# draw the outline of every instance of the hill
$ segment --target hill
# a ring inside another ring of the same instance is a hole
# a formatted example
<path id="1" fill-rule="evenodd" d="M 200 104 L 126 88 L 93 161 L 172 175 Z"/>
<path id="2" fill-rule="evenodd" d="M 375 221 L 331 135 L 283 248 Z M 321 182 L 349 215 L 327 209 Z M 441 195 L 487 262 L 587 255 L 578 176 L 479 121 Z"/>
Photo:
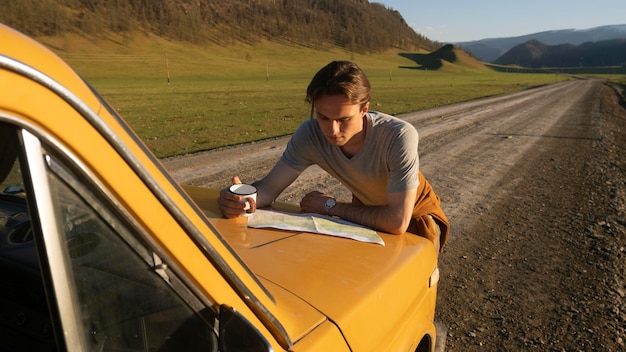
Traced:
<path id="1" fill-rule="evenodd" d="M 626 24 L 618 25 L 602 26 L 583 30 L 569 29 L 540 32 L 516 37 L 496 38 L 491 38 L 474 41 L 454 43 L 456 45 L 469 52 L 477 58 L 485 62 L 493 62 L 512 48 L 516 46 L 527 42 L 531 40 L 537 40 L 548 45 L 555 45 L 564 44 L 579 45 L 588 42 L 593 42 L 604 41 L 614 39 L 626 39 Z"/>
<path id="2" fill-rule="evenodd" d="M 400 53 L 399 55 L 408 59 L 416 63 L 418 66 L 401 66 L 401 68 L 424 70 L 437 70 L 445 67 L 449 71 L 476 71 L 485 70 L 486 66 L 460 49 L 450 44 L 447 44 L 437 50 L 430 53 L 423 54 L 419 53 Z"/>
<path id="3" fill-rule="evenodd" d="M 400 13 L 377 3 L 371 3 L 366 0 L 281 0 L 159 0 L 145 1 L 123 0 L 77 0 L 60 2 L 51 0 L 22 0 L 5 2 L 0 17 L 1 22 L 35 37 L 73 34 L 96 37 L 134 33 L 152 34 L 170 40 L 202 45 L 213 44 L 224 46 L 240 43 L 254 44 L 266 40 L 316 48 L 340 47 L 354 52 L 365 53 L 381 52 L 390 48 L 399 48 L 407 50 L 435 50 L 439 45 L 417 33 L 407 25 Z"/>
<path id="4" fill-rule="evenodd" d="M 577 46 L 569 44 L 564 44 L 551 46 L 536 40 L 532 40 L 514 47 L 505 54 L 493 62 L 494 64 L 505 65 L 516 65 L 529 68 L 534 68 L 549 67 L 553 68 L 560 67 L 591 67 L 626 66 L 626 39 L 615 39 L 605 41 L 585 43 Z"/>

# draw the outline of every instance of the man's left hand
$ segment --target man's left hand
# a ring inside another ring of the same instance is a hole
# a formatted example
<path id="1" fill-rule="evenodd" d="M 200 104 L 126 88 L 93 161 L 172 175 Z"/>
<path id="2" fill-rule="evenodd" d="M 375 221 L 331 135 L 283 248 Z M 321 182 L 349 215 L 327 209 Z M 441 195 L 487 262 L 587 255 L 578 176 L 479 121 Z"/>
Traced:
<path id="1" fill-rule="evenodd" d="M 300 202 L 300 206 L 303 212 L 307 213 L 311 213 L 326 214 L 327 212 L 325 205 L 326 200 L 334 197 L 330 196 L 332 195 L 324 194 L 318 191 L 314 191 L 307 194 Z"/>

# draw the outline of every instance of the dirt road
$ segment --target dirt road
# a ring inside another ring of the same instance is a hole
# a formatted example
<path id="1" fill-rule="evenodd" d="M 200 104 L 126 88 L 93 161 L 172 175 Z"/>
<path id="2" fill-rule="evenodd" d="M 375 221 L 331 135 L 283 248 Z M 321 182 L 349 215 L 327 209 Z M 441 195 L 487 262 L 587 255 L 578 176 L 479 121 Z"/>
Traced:
<path id="1" fill-rule="evenodd" d="M 436 319 L 448 326 L 447 351 L 626 351 L 626 113 L 613 89 L 597 81 L 570 81 L 506 96 L 485 99 L 407 114 L 400 116 L 415 124 L 420 134 L 420 167 L 439 195 L 452 226 L 452 234 L 448 245 L 440 257 L 441 279 Z M 166 166 L 180 182 L 216 188 L 226 187 L 232 175 L 238 174 L 244 182 L 256 180 L 268 172 L 284 149 L 287 138 L 272 140 L 164 160 Z M 318 169 L 310 168 L 281 196 L 280 200 L 297 203 L 304 193 L 317 189 L 350 199 L 345 189 Z"/>

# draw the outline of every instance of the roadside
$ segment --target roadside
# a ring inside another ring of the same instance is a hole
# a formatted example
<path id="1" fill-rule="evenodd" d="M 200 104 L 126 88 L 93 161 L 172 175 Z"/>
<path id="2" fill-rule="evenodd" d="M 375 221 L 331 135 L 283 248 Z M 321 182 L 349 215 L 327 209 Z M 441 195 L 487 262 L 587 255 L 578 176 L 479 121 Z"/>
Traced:
<path id="1" fill-rule="evenodd" d="M 420 134 L 421 169 L 435 189 L 452 224 L 452 236 L 445 252 L 440 255 L 441 278 L 436 319 L 448 326 L 447 351 L 515 351 L 531 349 L 550 351 L 617 351 L 626 349 L 626 265 L 626 114 L 613 90 L 599 81 L 570 81 L 501 97 L 485 99 L 407 114 L 402 116 L 416 125 Z M 266 174 L 280 156 L 288 138 L 267 141 L 162 160 L 179 182 L 214 188 L 226 187 L 235 173 L 245 181 L 254 181 Z M 310 168 L 279 199 L 295 204 L 307 192 L 318 189 L 349 199 L 349 192 L 317 168 Z"/>
<path id="2" fill-rule="evenodd" d="M 626 115 L 611 90 L 604 86 L 594 86 L 588 97 L 569 107 L 560 121 L 546 133 L 536 137 L 539 141 L 500 180 L 492 197 L 483 204 L 467 205 L 478 221 L 463 230 L 463 236 L 451 244 L 441 260 L 443 278 L 440 287 L 437 318 L 449 326 L 448 351 L 516 351 L 533 349 L 544 351 L 620 351 L 625 349 L 626 328 L 626 269 L 625 264 L 626 220 Z M 530 138 L 534 137 L 512 133 L 512 138 Z"/>

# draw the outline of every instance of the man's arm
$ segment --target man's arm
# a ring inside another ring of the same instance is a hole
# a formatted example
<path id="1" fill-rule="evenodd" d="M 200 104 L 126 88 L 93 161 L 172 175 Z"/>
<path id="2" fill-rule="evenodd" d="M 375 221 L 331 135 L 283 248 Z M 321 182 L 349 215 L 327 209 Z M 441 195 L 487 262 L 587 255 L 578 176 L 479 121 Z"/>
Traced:
<path id="1" fill-rule="evenodd" d="M 337 201 L 336 205 L 327 213 L 324 205 L 326 200 L 333 197 L 317 192 L 312 192 L 306 195 L 301 202 L 301 207 L 304 212 L 311 212 L 336 216 L 349 221 L 370 227 L 377 230 L 394 234 L 400 234 L 405 233 L 409 225 L 416 197 L 417 189 L 413 189 L 405 191 L 388 193 L 386 206 L 371 206 L 359 205 L 342 201 Z"/>
<path id="2" fill-rule="evenodd" d="M 271 205 L 278 196 L 300 175 L 300 172 L 289 166 L 281 160 L 279 160 L 269 173 L 262 179 L 253 183 L 254 186 L 257 187 L 257 207 L 262 207 Z"/>

